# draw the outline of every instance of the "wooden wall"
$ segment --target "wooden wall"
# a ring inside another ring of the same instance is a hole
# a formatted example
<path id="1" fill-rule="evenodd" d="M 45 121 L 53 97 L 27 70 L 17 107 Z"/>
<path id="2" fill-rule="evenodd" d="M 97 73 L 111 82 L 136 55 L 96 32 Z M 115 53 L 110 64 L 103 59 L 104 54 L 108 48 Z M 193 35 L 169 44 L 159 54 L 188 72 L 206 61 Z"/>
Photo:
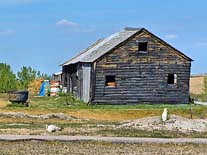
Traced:
<path id="1" fill-rule="evenodd" d="M 65 66 L 63 68 L 63 81 L 62 83 L 63 87 L 67 87 L 68 92 L 72 93 L 73 94 L 77 97 L 81 99 L 86 103 L 90 101 L 90 97 L 91 81 L 91 64 L 89 63 L 77 63 L 77 64 Z"/>
<path id="2" fill-rule="evenodd" d="M 81 94 L 81 80 L 80 71 L 79 73 L 80 69 L 79 64 L 73 64 L 75 65 L 65 66 L 63 68 L 63 87 L 67 87 L 68 92 L 72 93 L 76 96 L 80 98 Z"/>
<path id="3" fill-rule="evenodd" d="M 90 97 L 91 83 L 91 64 L 89 63 L 83 63 L 82 66 L 82 94 L 81 98 L 84 102 L 88 103 L 90 101 Z"/>
<path id="4" fill-rule="evenodd" d="M 112 104 L 116 104 L 145 103 L 188 103 L 189 97 L 189 83 L 191 63 L 190 61 L 184 58 L 179 54 L 159 40 L 155 38 L 147 32 L 143 30 L 143 32 L 126 41 L 120 46 L 115 49 L 99 59 L 94 64 L 95 72 L 95 80 L 93 84 L 94 89 L 93 98 L 93 103 L 101 104 L 105 103 Z M 105 86 L 105 75 L 116 75 L 116 88 L 110 88 Z M 138 50 L 138 41 L 148 41 L 148 53 L 140 53 Z M 167 85 L 167 78 L 168 74 L 177 74 L 177 85 Z"/>

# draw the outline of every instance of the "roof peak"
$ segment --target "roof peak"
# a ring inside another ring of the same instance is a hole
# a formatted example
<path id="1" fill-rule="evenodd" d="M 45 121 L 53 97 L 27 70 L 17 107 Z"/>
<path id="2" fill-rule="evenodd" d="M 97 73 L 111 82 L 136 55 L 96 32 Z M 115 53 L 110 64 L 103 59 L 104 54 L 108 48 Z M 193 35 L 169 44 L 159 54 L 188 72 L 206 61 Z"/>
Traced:
<path id="1" fill-rule="evenodd" d="M 148 31 L 144 28 L 140 28 L 126 27 L 125 29 L 117 33 L 115 33 L 108 37 L 102 40 L 99 40 L 77 55 L 71 59 L 61 65 L 64 66 L 77 63 L 80 62 L 93 62 L 102 56 L 116 47 L 120 44 L 128 39 L 134 35 L 144 30 L 154 37 L 156 38 L 167 45 L 168 46 L 172 48 L 183 56 L 183 57 L 192 61 L 192 60 L 181 52 L 174 48 L 164 41 L 150 32 Z"/>
<path id="2" fill-rule="evenodd" d="M 142 29 L 143 28 L 130 27 L 125 27 L 124 30 L 129 31 L 138 31 Z"/>

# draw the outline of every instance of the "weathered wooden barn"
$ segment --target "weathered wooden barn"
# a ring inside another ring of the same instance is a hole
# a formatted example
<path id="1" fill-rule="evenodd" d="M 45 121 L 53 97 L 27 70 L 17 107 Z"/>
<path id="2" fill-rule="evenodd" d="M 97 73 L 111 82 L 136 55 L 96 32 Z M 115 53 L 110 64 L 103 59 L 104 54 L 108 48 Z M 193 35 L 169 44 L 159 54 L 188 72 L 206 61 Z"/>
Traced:
<path id="1" fill-rule="evenodd" d="M 78 97 L 86 102 L 97 104 L 125 104 L 148 103 L 188 103 L 189 99 L 189 83 L 192 59 L 187 56 L 167 43 L 144 28 L 126 28 L 118 33 L 116 33 L 104 39 L 99 40 L 73 58 L 62 64 L 62 76 L 63 80 L 62 85 L 67 87 L 68 91 L 74 94 Z"/>

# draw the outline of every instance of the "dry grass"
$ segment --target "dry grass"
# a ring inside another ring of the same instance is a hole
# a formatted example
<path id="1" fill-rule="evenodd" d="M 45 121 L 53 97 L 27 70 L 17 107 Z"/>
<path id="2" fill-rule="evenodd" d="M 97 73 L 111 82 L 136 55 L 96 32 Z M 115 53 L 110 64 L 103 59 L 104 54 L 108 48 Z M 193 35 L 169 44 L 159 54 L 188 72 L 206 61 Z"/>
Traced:
<path id="1" fill-rule="evenodd" d="M 206 154 L 207 150 L 207 145 L 189 144 L 146 144 L 148 143 L 140 144 L 117 143 L 97 142 L 50 142 L 30 141 L 21 141 L 17 142 L 0 142 L 0 154 L 8 155 L 25 154 L 36 155 L 40 155 L 44 154 L 46 155 L 59 154 L 68 155 L 66 154 L 89 155 L 95 155 L 99 154 L 104 155 L 126 155 L 124 154 L 133 155 L 172 155 L 170 154 L 177 155 L 202 155 Z"/>
<path id="2" fill-rule="evenodd" d="M 190 93 L 193 94 L 202 94 L 203 90 L 204 82 L 204 77 L 202 76 L 198 76 L 200 77 L 191 77 L 190 80 Z"/>
<path id="3" fill-rule="evenodd" d="M 68 116 L 71 116 L 76 117 L 82 119 L 88 119 L 100 121 L 117 121 L 130 120 L 142 118 L 147 117 L 157 116 L 161 116 L 161 115 L 163 111 L 162 109 L 153 109 L 155 110 L 149 109 L 129 109 L 125 110 L 121 109 L 121 110 L 96 109 L 91 110 L 89 109 L 75 110 L 77 109 L 70 109 L 64 110 L 66 109 L 60 110 L 46 110 L 40 109 L 42 110 L 32 109 L 13 109 L 15 110 L 2 109 L 1 112 L 21 112 L 27 114 L 37 115 L 44 114 L 59 112 L 63 113 Z M 193 113 L 193 118 L 207 118 L 207 107 L 205 107 L 199 106 L 201 107 L 200 109 L 194 108 L 193 109 L 194 115 Z M 170 114 L 172 114 L 188 118 L 190 118 L 190 116 L 189 109 L 179 109 L 179 106 L 178 108 L 169 110 Z"/>
<path id="4" fill-rule="evenodd" d="M 83 118 L 95 120 L 102 121 L 113 121 L 128 120 L 132 119 L 141 118 L 148 116 L 153 116 L 160 115 L 161 111 L 159 110 L 135 110 L 106 110 L 96 109 L 92 110 L 81 110 L 75 111 L 71 110 L 71 111 L 67 113 L 73 116 L 80 118 Z"/>
<path id="5" fill-rule="evenodd" d="M 8 102 L 6 94 L 0 94 L 0 108 L 1 112 L 23 112 L 21 113 L 36 115 L 52 113 L 63 113 L 66 115 L 84 119 L 88 119 L 100 121 L 114 121 L 131 120 L 146 117 L 156 116 L 160 115 L 165 107 L 169 109 L 170 113 L 173 114 L 189 118 L 190 116 L 189 111 L 190 105 L 153 105 L 140 105 L 108 106 L 88 106 L 84 105 L 70 106 L 64 105 L 61 98 L 31 98 L 31 102 L 29 107 L 21 107 L 11 106 L 12 104 Z M 195 113 L 192 118 L 207 118 L 207 107 L 202 106 L 198 106 L 192 105 L 193 111 Z"/>

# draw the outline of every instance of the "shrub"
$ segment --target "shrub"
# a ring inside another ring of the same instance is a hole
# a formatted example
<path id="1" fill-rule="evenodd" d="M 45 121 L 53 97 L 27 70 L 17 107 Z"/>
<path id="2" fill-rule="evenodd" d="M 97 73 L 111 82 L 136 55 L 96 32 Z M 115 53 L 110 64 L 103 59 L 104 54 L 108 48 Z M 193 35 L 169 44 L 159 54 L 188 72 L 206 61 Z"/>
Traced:
<path id="1" fill-rule="evenodd" d="M 57 94 L 59 95 L 57 96 L 64 97 L 65 104 L 69 105 L 80 104 L 85 103 L 79 99 L 71 93 L 63 93 L 61 92 Z"/>

